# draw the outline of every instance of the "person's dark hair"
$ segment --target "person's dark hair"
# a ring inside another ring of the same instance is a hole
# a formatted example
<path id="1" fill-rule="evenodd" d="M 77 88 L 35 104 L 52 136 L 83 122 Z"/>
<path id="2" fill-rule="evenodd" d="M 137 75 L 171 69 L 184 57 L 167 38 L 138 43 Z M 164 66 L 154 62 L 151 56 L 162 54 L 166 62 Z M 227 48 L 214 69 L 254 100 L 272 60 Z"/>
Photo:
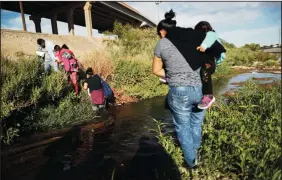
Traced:
<path id="1" fill-rule="evenodd" d="M 200 21 L 195 27 L 194 29 L 196 30 L 200 30 L 205 32 L 205 33 L 210 31 L 214 31 L 215 32 L 209 22 L 205 21 Z"/>
<path id="2" fill-rule="evenodd" d="M 55 45 L 54 47 L 54 51 L 60 51 L 61 49 L 59 45 Z"/>
<path id="3" fill-rule="evenodd" d="M 40 45 L 44 45 L 45 40 L 41 38 L 40 38 L 38 39 L 37 40 L 37 44 Z"/>
<path id="4" fill-rule="evenodd" d="M 165 29 L 163 30 L 168 30 L 170 28 L 176 27 L 176 23 L 178 23 L 174 20 L 172 20 L 175 16 L 175 14 L 172 9 L 169 12 L 165 13 L 165 19 L 161 20 L 157 26 L 157 33 L 160 37 L 160 30 Z"/>
<path id="5" fill-rule="evenodd" d="M 62 47 L 62 49 L 69 49 L 67 45 L 65 44 L 63 44 Z"/>
<path id="6" fill-rule="evenodd" d="M 93 74 L 93 70 L 90 66 L 88 69 L 87 67 L 86 74 L 87 75 L 93 75 L 94 73 Z"/>

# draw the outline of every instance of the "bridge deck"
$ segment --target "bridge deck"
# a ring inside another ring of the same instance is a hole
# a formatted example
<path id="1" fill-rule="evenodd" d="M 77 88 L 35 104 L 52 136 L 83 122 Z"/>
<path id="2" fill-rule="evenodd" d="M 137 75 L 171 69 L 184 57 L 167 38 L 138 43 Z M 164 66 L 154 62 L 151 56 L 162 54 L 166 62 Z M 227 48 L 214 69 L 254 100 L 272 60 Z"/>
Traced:
<path id="1" fill-rule="evenodd" d="M 128 23 L 139 27 L 143 21 L 150 27 L 156 27 L 156 24 L 125 3 L 109 1 L 101 2 L 103 1 L 88 1 L 91 5 L 90 9 L 92 18 L 90 17 L 92 24 L 92 28 L 96 29 L 100 31 L 111 30 L 115 21 L 118 21 L 124 24 Z M 59 21 L 69 23 L 68 13 L 72 8 L 73 10 L 72 16 L 73 20 L 73 24 L 81 26 L 87 26 L 86 21 L 86 16 L 85 9 L 83 8 L 86 2 L 76 2 L 54 1 L 23 1 L 22 3 L 24 14 L 28 14 L 35 17 L 46 18 L 51 19 L 56 12 L 56 20 Z M 20 6 L 18 1 L 5 1 L 1 3 L 1 9 L 17 12 L 21 12 Z"/>

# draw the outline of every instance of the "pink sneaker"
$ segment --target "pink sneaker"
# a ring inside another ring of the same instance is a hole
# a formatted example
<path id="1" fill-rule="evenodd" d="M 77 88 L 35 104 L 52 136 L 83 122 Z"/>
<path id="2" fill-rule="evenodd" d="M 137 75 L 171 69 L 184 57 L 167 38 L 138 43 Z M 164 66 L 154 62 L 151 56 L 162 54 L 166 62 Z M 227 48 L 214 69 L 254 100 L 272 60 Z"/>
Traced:
<path id="1" fill-rule="evenodd" d="M 198 108 L 201 109 L 205 109 L 209 108 L 212 104 L 213 103 L 215 102 L 215 97 L 212 95 L 204 95 L 201 101 L 198 105 Z"/>

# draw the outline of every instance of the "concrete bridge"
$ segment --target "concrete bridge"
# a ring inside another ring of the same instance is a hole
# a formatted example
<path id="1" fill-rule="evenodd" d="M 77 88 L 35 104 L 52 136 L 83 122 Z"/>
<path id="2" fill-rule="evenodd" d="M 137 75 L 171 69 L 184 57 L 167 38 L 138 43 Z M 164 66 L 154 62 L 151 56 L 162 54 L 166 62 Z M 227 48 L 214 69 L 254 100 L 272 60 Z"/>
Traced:
<path id="1" fill-rule="evenodd" d="M 277 54 L 281 54 L 281 47 L 276 47 L 272 48 L 262 49 L 263 52 L 273 53 Z"/>
<path id="2" fill-rule="evenodd" d="M 29 19 L 33 21 L 35 25 L 36 32 L 41 33 L 41 18 L 46 18 L 51 20 L 52 30 L 52 34 L 58 34 L 58 30 L 57 21 L 65 22 L 68 23 L 68 30 L 71 35 L 75 35 L 74 25 L 84 26 L 87 29 L 88 37 L 92 38 L 92 28 L 96 29 L 100 32 L 113 29 L 113 25 L 115 21 L 117 21 L 123 24 L 130 24 L 136 27 L 144 26 L 151 27 L 156 27 L 156 24 L 144 16 L 142 14 L 125 3 L 121 2 L 107 1 L 104 2 L 100 1 L 75 2 L 69 1 L 70 2 L 58 1 L 51 1 L 47 2 L 41 1 L 5 1 L 1 3 L 1 9 L 17 12 L 21 13 L 23 27 L 23 31 L 26 31 L 26 25 L 25 21 L 24 14 L 30 14 Z"/>

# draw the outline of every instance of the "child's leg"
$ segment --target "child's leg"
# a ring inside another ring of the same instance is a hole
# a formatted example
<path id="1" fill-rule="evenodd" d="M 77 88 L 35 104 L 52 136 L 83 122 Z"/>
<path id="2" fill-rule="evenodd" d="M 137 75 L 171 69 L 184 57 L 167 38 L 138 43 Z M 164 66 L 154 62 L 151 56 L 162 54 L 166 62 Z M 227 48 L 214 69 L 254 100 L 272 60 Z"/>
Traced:
<path id="1" fill-rule="evenodd" d="M 211 80 L 212 82 L 211 76 L 207 69 L 205 65 L 201 68 L 201 75 L 202 85 L 202 89 L 203 95 L 207 95 L 212 94 L 212 90 L 211 83 L 212 85 Z"/>
<path id="2" fill-rule="evenodd" d="M 53 65 L 54 71 L 57 72 L 59 71 L 59 67 L 57 62 L 53 61 L 52 63 Z"/>
<path id="3" fill-rule="evenodd" d="M 73 84 L 76 94 L 80 93 L 79 92 L 78 93 L 79 89 L 77 81 L 77 73 L 75 72 L 71 72 L 70 75 L 71 83 Z"/>
<path id="4" fill-rule="evenodd" d="M 203 93 L 203 95 L 211 95 L 213 94 L 212 77 L 211 75 L 215 72 L 215 62 L 213 61 L 208 61 L 208 62 L 204 64 L 204 65 L 201 69 L 201 75 L 203 87 L 202 89 Z"/>
<path id="5" fill-rule="evenodd" d="M 198 105 L 198 108 L 201 109 L 206 109 L 211 106 L 215 99 L 213 95 L 212 77 L 210 76 L 214 73 L 215 69 L 215 62 L 213 61 L 209 61 L 208 63 L 207 61 L 201 69 L 201 74 L 202 82 L 203 88 L 202 86 L 203 95 L 204 95 L 202 100 L 201 101 Z"/>

